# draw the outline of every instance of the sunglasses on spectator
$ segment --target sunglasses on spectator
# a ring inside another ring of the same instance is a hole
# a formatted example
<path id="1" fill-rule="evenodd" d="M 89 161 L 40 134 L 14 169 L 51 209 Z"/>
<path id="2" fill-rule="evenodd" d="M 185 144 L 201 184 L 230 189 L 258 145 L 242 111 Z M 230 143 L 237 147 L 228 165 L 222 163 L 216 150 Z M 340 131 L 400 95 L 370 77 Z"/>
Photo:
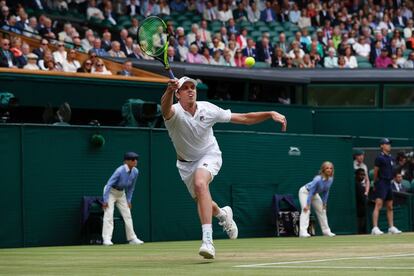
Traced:
<path id="1" fill-rule="evenodd" d="M 3 46 L 9 46 L 11 44 L 9 43 L 3 43 Z"/>
<path id="2" fill-rule="evenodd" d="M 64 45 L 62 44 L 57 45 L 60 47 L 64 47 Z"/>
<path id="3" fill-rule="evenodd" d="M 43 43 L 40 45 L 48 45 L 48 43 Z"/>
<path id="4" fill-rule="evenodd" d="M 103 64 L 96 64 L 97 67 L 103 67 L 105 65 Z"/>

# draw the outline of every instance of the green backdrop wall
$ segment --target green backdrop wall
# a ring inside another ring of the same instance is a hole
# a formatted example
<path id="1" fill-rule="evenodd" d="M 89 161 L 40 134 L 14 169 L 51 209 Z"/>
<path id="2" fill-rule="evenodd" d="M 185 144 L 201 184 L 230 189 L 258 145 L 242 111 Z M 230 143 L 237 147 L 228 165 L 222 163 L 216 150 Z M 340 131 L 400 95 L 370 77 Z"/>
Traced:
<path id="1" fill-rule="evenodd" d="M 199 239 L 201 233 L 195 205 L 178 175 L 173 147 L 165 130 L 121 128 L 65 127 L 51 126 L 2 124 L 0 128 L 0 165 L 2 177 L 0 199 L 6 207 L 0 210 L 5 223 L 0 229 L 0 247 L 79 244 L 81 240 L 81 214 L 80 209 L 83 196 L 98 196 L 102 194 L 103 187 L 115 168 L 121 164 L 123 151 L 135 150 L 141 154 L 139 165 L 140 175 L 133 199 L 133 216 L 136 233 L 146 241 Z M 232 205 L 241 237 L 264 236 L 274 236 L 274 224 L 271 211 L 273 193 L 291 193 L 297 198 L 297 190 L 315 175 L 322 161 L 331 160 L 336 166 L 335 181 L 329 201 L 329 218 L 332 229 L 338 233 L 354 233 L 355 229 L 354 187 L 352 181 L 352 168 L 351 164 L 352 140 L 344 138 L 333 137 L 226 131 L 217 131 L 216 135 L 222 149 L 224 162 L 221 173 L 217 176 L 211 186 L 214 199 L 221 205 Z M 101 149 L 93 148 L 90 143 L 90 136 L 98 132 L 105 137 L 106 143 Z M 300 156 L 289 155 L 290 147 L 297 147 L 302 152 Z M 224 238 L 224 234 L 215 222 L 215 238 Z M 119 241 L 124 241 L 123 229 L 118 229 Z"/>

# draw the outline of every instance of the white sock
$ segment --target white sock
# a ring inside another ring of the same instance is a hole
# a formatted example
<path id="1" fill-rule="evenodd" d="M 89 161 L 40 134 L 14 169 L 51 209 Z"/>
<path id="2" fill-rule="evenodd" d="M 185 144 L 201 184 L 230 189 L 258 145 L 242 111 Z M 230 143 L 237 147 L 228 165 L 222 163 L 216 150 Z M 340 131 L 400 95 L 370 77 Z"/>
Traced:
<path id="1" fill-rule="evenodd" d="M 211 242 L 212 244 L 213 239 L 212 235 L 213 231 L 212 228 L 212 224 L 203 224 L 202 227 L 202 233 L 203 237 L 202 238 L 203 242 Z"/>
<path id="2" fill-rule="evenodd" d="M 216 218 L 220 221 L 221 221 L 225 220 L 226 216 L 226 212 L 225 212 L 220 208 L 219 207 L 219 212 L 216 216 Z"/>

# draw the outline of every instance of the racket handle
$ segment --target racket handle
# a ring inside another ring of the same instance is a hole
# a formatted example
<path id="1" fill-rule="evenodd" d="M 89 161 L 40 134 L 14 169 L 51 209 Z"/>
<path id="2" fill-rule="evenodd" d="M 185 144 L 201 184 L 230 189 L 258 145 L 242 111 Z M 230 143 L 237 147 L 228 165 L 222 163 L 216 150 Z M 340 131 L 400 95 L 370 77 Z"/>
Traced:
<path id="1" fill-rule="evenodd" d="M 168 69 L 168 74 L 170 79 L 175 79 L 175 77 L 171 69 Z"/>

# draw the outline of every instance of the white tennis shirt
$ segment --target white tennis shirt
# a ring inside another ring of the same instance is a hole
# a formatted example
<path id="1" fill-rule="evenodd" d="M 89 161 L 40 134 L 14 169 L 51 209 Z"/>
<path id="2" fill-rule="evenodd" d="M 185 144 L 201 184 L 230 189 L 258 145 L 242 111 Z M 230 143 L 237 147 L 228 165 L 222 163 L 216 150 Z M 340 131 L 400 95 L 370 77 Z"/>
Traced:
<path id="1" fill-rule="evenodd" d="M 165 124 L 178 156 L 187 161 L 197 161 L 209 152 L 217 152 L 221 153 L 212 128 L 214 124 L 219 122 L 224 123 L 230 122 L 231 118 L 231 110 L 224 110 L 215 105 L 208 102 L 198 101 L 196 111 L 193 117 L 189 112 L 188 112 L 183 109 L 180 103 L 174 104 L 174 115 L 169 120 L 165 120 Z"/>

